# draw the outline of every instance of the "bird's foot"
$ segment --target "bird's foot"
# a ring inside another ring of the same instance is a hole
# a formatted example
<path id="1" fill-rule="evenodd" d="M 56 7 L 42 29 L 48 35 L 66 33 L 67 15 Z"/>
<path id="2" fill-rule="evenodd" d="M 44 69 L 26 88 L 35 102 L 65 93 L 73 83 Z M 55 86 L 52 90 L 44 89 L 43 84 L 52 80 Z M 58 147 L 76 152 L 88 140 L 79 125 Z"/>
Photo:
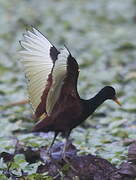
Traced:
<path id="1" fill-rule="evenodd" d="M 74 166 L 73 168 L 73 164 L 72 166 L 65 154 L 64 155 L 63 153 L 62 158 L 65 162 L 66 163 L 67 163 L 72 170 L 77 173 L 78 172 L 77 168 L 76 170 Z"/>

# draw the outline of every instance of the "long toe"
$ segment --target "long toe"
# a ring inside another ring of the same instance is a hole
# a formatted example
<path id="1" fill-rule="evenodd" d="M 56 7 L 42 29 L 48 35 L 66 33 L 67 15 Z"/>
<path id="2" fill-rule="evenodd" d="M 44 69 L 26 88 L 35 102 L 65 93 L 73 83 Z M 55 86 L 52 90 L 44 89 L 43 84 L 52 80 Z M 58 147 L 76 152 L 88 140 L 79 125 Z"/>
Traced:
<path id="1" fill-rule="evenodd" d="M 76 170 L 74 166 L 73 168 L 73 166 L 69 160 L 68 159 L 68 158 L 65 153 L 62 155 L 62 159 L 66 162 L 65 163 L 69 165 L 69 166 L 73 171 L 77 173 L 78 172 L 77 168 Z"/>

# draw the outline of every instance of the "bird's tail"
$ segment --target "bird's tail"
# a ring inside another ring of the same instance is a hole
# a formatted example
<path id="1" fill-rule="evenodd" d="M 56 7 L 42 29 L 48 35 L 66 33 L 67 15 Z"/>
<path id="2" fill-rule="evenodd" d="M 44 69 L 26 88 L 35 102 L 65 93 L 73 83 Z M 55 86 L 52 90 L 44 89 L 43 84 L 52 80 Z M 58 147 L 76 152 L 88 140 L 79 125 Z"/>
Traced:
<path id="1" fill-rule="evenodd" d="M 33 132 L 45 132 L 52 131 L 52 125 L 50 125 L 50 122 L 48 117 L 46 117 L 46 118 L 37 122 L 32 131 Z"/>

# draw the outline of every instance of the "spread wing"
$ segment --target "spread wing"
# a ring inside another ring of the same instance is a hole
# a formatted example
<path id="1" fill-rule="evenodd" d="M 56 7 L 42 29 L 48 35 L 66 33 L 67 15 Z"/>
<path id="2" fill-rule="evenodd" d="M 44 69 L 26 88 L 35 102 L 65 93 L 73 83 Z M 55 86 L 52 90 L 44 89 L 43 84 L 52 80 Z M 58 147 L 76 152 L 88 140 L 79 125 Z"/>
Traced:
<path id="1" fill-rule="evenodd" d="M 30 99 L 33 109 L 37 116 L 38 117 L 45 112 L 45 106 L 41 109 L 41 113 L 37 113 L 39 108 L 38 107 L 41 102 L 41 97 L 46 87 L 50 88 L 49 87 L 50 84 L 49 79 L 49 75 L 50 75 L 56 59 L 59 53 L 55 47 L 37 30 L 33 27 L 33 32 L 28 31 L 26 32 L 28 33 L 24 34 L 24 38 L 20 43 L 23 48 L 24 49 L 19 52 L 20 53 L 21 59 L 24 65 L 24 69 L 28 80 L 28 91 Z"/>
<path id="2" fill-rule="evenodd" d="M 51 113 L 55 104 L 57 101 L 60 95 L 61 90 L 69 71 L 69 65 L 72 60 L 70 57 L 72 57 L 67 49 L 68 48 L 64 48 L 59 51 L 37 30 L 33 28 L 33 32 L 27 31 L 28 32 L 24 35 L 24 39 L 20 42 L 23 49 L 20 53 L 22 61 L 24 65 L 24 69 L 28 80 L 28 90 L 31 104 L 37 117 L 40 117 L 45 113 L 49 116 Z"/>

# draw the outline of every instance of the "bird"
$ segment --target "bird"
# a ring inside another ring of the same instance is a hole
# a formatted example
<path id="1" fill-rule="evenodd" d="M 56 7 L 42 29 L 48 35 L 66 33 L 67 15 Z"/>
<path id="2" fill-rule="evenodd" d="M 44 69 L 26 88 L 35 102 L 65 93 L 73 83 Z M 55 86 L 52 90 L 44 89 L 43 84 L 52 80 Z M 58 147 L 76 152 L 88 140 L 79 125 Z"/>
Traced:
<path id="1" fill-rule="evenodd" d="M 106 86 L 101 89 L 95 96 L 90 98 L 86 100 L 81 98 L 78 92 L 77 87 L 78 78 L 80 70 L 77 62 L 70 52 L 68 48 L 64 45 L 64 47 L 58 50 L 40 31 L 33 27 L 32 26 L 32 30 L 27 30 L 23 35 L 23 39 L 19 42 L 22 48 L 19 53 L 20 55 L 20 59 L 24 66 L 24 69 L 28 84 L 28 92 L 30 101 L 35 115 L 38 120 L 38 122 L 34 125 L 33 132 L 47 132 L 51 131 L 54 132 L 54 136 L 49 148 L 49 152 L 50 151 L 55 141 L 58 134 L 61 134 L 65 139 L 62 155 L 65 159 L 66 155 L 66 150 L 68 142 L 69 137 L 72 130 L 86 120 L 89 116 L 93 114 L 96 109 L 106 100 L 112 100 L 121 105 L 119 101 L 116 96 L 116 92 L 114 88 L 110 86 Z"/>

